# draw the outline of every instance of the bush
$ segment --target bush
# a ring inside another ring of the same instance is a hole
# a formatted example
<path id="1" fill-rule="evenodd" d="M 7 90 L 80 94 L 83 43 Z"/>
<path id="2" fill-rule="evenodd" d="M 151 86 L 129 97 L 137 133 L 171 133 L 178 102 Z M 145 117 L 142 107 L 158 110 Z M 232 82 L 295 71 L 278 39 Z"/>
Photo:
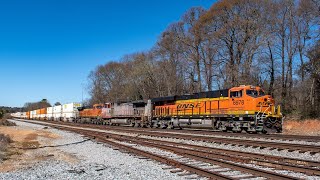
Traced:
<path id="1" fill-rule="evenodd" d="M 0 122 L 0 126 L 15 126 L 17 125 L 13 122 L 11 122 L 5 119 L 1 119 Z"/>
<path id="2" fill-rule="evenodd" d="M 9 136 L 2 134 L 0 134 L 0 143 L 3 143 L 8 144 L 12 142 L 13 142 Z"/>
<path id="3" fill-rule="evenodd" d="M 8 145 L 8 144 L 13 142 L 10 137 L 3 134 L 0 134 L 0 162 L 5 159 L 6 159 L 6 152 L 5 152 Z"/>

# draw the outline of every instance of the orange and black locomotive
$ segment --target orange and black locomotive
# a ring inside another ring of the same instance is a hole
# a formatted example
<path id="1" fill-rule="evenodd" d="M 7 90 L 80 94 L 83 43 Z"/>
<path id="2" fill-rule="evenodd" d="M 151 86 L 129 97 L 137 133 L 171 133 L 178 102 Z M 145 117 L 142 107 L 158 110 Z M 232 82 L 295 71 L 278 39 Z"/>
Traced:
<path id="1" fill-rule="evenodd" d="M 280 110 L 280 106 L 275 107 L 275 100 L 269 95 L 267 95 L 259 86 L 242 86 L 229 89 L 197 93 L 190 95 L 164 97 L 152 99 L 153 106 L 153 112 L 152 123 L 158 125 L 163 125 L 171 128 L 194 127 L 209 127 L 218 130 L 240 132 L 244 130 L 248 132 L 282 132 L 282 115 Z"/>

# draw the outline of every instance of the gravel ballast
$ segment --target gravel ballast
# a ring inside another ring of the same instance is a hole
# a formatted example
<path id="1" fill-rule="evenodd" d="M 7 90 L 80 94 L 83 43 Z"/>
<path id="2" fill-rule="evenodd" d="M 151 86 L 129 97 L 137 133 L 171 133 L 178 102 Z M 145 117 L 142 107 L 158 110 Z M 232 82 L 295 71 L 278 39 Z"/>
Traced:
<path id="1" fill-rule="evenodd" d="M 129 171 L 124 170 L 120 171 L 118 170 L 119 166 L 123 166 L 126 169 L 132 169 L 133 166 L 137 167 L 134 173 L 129 173 L 130 177 L 124 175 L 120 177 L 107 174 L 109 171 L 103 174 L 98 174 L 98 179 L 102 178 L 103 179 L 156 179 L 168 178 L 173 179 L 180 179 L 184 178 L 171 173 L 166 170 L 163 170 L 164 165 L 160 165 L 153 161 L 149 161 L 132 157 L 134 156 L 107 148 L 111 151 L 104 151 L 101 155 L 98 146 L 108 148 L 104 145 L 91 141 L 87 141 L 76 145 L 80 145 L 91 146 L 89 151 L 96 153 L 90 155 L 89 158 L 83 157 L 83 154 L 87 154 L 85 148 L 79 147 L 75 145 L 64 146 L 57 148 L 60 150 L 74 155 L 82 160 L 77 165 L 69 167 L 71 164 L 66 164 L 68 167 L 67 174 L 73 174 L 72 177 L 80 178 L 89 178 L 98 172 L 103 171 L 110 168 L 113 173 L 125 173 Z M 304 153 L 300 153 L 296 151 L 292 152 L 285 150 L 280 151 L 267 148 L 263 149 L 250 147 L 234 146 L 230 145 L 202 142 L 171 138 L 164 138 L 139 135 L 140 138 L 154 139 L 196 145 L 225 149 L 235 150 L 247 152 L 253 152 L 263 154 L 269 154 L 269 155 L 286 157 L 303 159 L 308 160 L 320 160 L 320 153 L 312 155 L 308 152 Z M 86 139 L 78 135 L 50 128 L 49 131 L 65 138 L 55 140 L 54 144 L 66 144 L 83 141 Z M 127 160 L 126 156 L 133 158 L 138 161 L 137 165 L 127 165 L 120 160 L 121 162 L 113 166 L 107 166 L 104 161 L 108 161 L 112 160 L 109 158 L 103 160 L 99 156 L 104 156 L 104 152 L 113 157 L 120 157 Z M 306 179 L 319 179 L 319 176 L 308 176 L 304 174 L 278 170 L 258 166 L 250 164 L 241 164 L 244 165 L 276 172 L 280 174 L 289 175 L 293 177 L 300 177 Z M 153 176 L 147 175 L 140 178 L 141 174 L 146 174 L 141 170 L 141 166 L 140 160 L 147 164 L 151 162 L 155 165 L 150 165 L 151 171 L 154 168 L 158 170 L 161 176 Z M 163 152 L 159 149 L 149 148 L 142 146 L 130 144 L 136 148 L 151 152 L 156 152 L 166 157 L 170 157 L 174 159 L 180 158 L 175 155 L 167 152 Z M 138 135 L 134 133 L 123 133 L 112 131 L 108 131 L 95 129 L 95 131 L 102 132 L 106 132 L 114 134 L 128 135 L 134 137 Z M 236 171 L 227 171 L 225 175 L 229 174 L 232 176 L 245 176 L 241 173 Z M 23 123 L 29 126 L 43 128 L 44 126 L 35 125 L 27 123 Z M 49 176 L 55 179 L 60 177 L 68 178 L 70 177 L 57 176 L 59 177 Z M 161 172 L 169 173 L 169 178 Z M 90 128 L 79 128 L 82 129 L 92 129 Z M 19 124 L 24 122 L 18 122 Z M 184 177 L 189 179 L 190 177 Z"/>
<path id="2" fill-rule="evenodd" d="M 26 165 L 23 169 L 19 169 L 12 172 L 0 173 L 0 179 L 122 179 L 184 179 L 184 178 L 172 173 L 168 170 L 163 170 L 164 165 L 162 165 L 157 162 L 139 158 L 135 156 L 115 150 L 103 144 L 101 144 L 91 140 L 85 141 L 85 138 L 80 135 L 55 129 L 49 128 L 45 130 L 58 135 L 62 138 L 55 139 L 51 141 L 50 146 L 59 146 L 57 147 L 48 147 L 41 150 L 43 154 L 47 153 L 44 149 L 52 150 L 71 155 L 76 159 L 76 162 L 71 162 L 59 160 L 53 158 L 43 161 L 39 161 L 35 164 Z M 19 121 L 15 121 L 19 127 L 24 129 L 43 130 L 44 126 L 21 122 Z M 46 139 L 41 137 L 42 138 L 37 138 L 41 145 L 46 145 Z"/>
<path id="3" fill-rule="evenodd" d="M 292 151 L 284 150 L 278 151 L 277 149 L 263 148 L 265 149 L 256 148 L 249 146 L 250 147 L 238 146 L 234 146 L 231 144 L 207 143 L 209 142 L 195 141 L 182 139 L 170 138 L 154 137 L 142 135 L 139 135 L 139 137 L 148 139 L 163 140 L 173 142 L 183 143 L 188 144 L 216 148 L 229 150 L 233 150 L 247 152 L 251 152 L 260 154 L 264 155 L 264 154 L 268 155 L 284 157 L 305 160 L 320 161 L 320 153 L 314 154 L 314 155 L 309 152 L 301 153 L 297 151 Z M 97 129 L 94 129 L 95 131 L 100 132 L 106 132 L 121 135 L 132 136 L 134 137 L 138 135 L 135 133 L 126 133 L 113 131 L 109 131 Z M 79 129 L 84 129 L 93 130 L 92 128 L 81 128 Z M 306 142 L 305 141 L 306 145 L 310 143 Z M 40 122 L 45 124 L 47 123 L 45 122 Z"/>

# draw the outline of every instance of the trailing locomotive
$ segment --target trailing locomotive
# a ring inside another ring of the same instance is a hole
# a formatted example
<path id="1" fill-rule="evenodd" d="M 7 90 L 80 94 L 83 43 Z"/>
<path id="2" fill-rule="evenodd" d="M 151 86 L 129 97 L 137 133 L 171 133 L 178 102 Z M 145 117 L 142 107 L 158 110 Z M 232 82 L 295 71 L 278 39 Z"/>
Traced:
<path id="1" fill-rule="evenodd" d="M 37 116 L 37 111 L 26 112 L 29 119 L 34 119 L 51 120 L 63 120 L 84 123 L 91 123 L 109 125 L 126 125 L 140 127 L 167 128 L 207 128 L 222 131 L 228 131 L 239 132 L 243 131 L 252 132 L 270 133 L 275 132 L 282 132 L 282 116 L 280 106 L 275 107 L 275 101 L 270 95 L 266 95 L 260 87 L 252 86 L 246 86 L 242 86 L 221 90 L 196 93 L 189 95 L 173 96 L 154 98 L 147 101 L 121 102 L 111 102 L 103 104 L 97 104 L 90 108 L 74 106 L 69 110 L 74 111 L 67 117 L 63 115 L 65 110 L 61 107 L 53 107 L 53 110 L 46 109 L 48 113 L 53 111 L 52 115 L 43 115 L 43 113 Z M 55 109 L 59 108 L 56 110 L 59 115 L 55 115 Z"/>

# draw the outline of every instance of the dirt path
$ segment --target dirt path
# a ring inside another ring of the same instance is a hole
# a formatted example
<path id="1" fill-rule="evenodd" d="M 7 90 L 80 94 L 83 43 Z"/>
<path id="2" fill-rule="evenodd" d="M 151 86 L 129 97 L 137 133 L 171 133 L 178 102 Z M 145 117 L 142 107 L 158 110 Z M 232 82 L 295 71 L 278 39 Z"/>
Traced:
<path id="1" fill-rule="evenodd" d="M 50 159 L 56 159 L 65 161 L 71 163 L 76 163 L 78 160 L 74 157 L 72 155 L 61 152 L 54 148 L 39 148 L 39 147 L 51 145 L 54 140 L 61 138 L 57 135 L 52 133 L 45 129 L 40 130 L 28 129 L 21 127 L 0 127 L 0 133 L 3 134 L 9 135 L 14 142 L 10 144 L 7 154 L 7 160 L 0 164 L 0 172 L 8 172 L 17 170 L 23 168 L 28 167 L 32 164 L 42 161 Z"/>

